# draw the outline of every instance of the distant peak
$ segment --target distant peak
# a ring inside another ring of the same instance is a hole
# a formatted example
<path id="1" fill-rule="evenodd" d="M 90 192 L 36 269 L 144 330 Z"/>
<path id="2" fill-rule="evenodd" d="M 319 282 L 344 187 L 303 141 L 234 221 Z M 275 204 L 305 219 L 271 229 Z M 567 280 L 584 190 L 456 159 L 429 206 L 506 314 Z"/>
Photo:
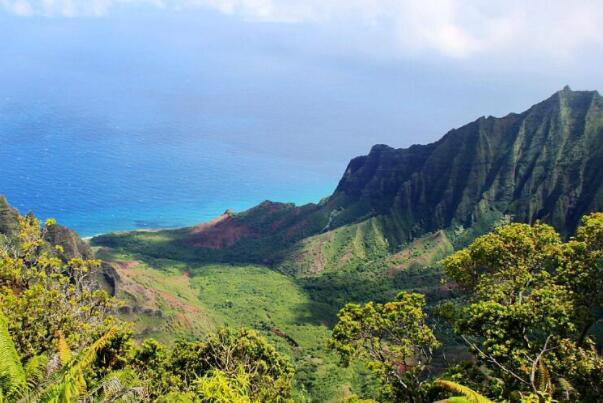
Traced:
<path id="1" fill-rule="evenodd" d="M 370 153 L 379 153 L 385 151 L 392 150 L 392 147 L 389 146 L 384 144 L 376 144 L 371 148 Z"/>
<path id="2" fill-rule="evenodd" d="M 572 91 L 569 85 L 565 85 L 561 91 L 564 92 L 570 92 Z"/>
<path id="3" fill-rule="evenodd" d="M 0 195 L 0 208 L 8 208 L 9 206 L 7 199 L 2 195 Z"/>

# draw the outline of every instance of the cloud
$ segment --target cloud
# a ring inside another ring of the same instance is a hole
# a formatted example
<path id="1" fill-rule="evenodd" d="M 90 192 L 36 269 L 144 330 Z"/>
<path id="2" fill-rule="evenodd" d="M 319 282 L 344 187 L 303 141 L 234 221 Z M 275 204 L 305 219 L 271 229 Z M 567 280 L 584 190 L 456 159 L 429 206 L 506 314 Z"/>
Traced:
<path id="1" fill-rule="evenodd" d="M 603 42 L 603 3 L 599 0 L 533 0 L 529 1 L 517 0 L 496 1 L 492 0 L 0 0 L 0 9 L 19 16 L 37 15 L 70 17 L 107 15 L 114 7 L 129 5 L 147 5 L 169 9 L 205 8 L 213 9 L 236 18 L 271 23 L 299 23 L 323 25 L 336 31 L 344 29 L 353 36 L 349 40 L 362 40 L 362 36 L 370 34 L 377 40 L 406 54 L 434 53 L 446 57 L 461 59 L 496 54 L 512 54 L 535 53 L 565 57 L 585 46 L 600 46 Z"/>
<path id="2" fill-rule="evenodd" d="M 10 13 L 14 14 L 18 16 L 28 16 L 33 15 L 34 11 L 30 4 L 27 0 L 0 0 L 0 9 L 3 8 Z"/>
<path id="3" fill-rule="evenodd" d="M 112 8 L 123 5 L 132 4 L 149 5 L 157 7 L 163 6 L 163 0 L 0 0 L 0 12 L 3 8 L 6 12 L 19 16 L 72 17 L 99 17 L 107 15 Z"/>

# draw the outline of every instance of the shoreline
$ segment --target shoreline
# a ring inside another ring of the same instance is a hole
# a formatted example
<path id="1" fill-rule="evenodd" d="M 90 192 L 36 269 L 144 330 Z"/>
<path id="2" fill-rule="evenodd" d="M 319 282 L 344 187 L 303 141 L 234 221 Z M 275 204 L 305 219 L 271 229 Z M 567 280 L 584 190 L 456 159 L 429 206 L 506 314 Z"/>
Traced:
<path id="1" fill-rule="evenodd" d="M 196 225 L 190 226 L 175 227 L 155 228 L 141 228 L 129 230 L 110 231 L 89 236 L 79 236 L 83 241 L 88 242 L 93 238 L 105 235 L 112 234 L 125 234 L 135 232 L 158 232 L 168 230 L 176 230 L 186 228 L 191 228 Z"/>

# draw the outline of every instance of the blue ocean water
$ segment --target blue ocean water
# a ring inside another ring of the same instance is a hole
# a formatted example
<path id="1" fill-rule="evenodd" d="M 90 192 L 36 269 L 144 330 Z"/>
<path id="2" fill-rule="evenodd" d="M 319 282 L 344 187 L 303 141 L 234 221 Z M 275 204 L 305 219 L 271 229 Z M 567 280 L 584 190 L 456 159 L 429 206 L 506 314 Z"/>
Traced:
<path id="1" fill-rule="evenodd" d="M 32 211 L 41 218 L 53 217 L 85 236 L 113 231 L 184 226 L 208 220 L 229 208 L 240 211 L 267 199 L 301 203 L 317 201 L 331 192 L 336 182 L 335 170 L 323 165 L 315 165 L 290 157 L 284 158 L 225 142 L 189 128 L 189 134 L 177 133 L 177 126 L 159 131 L 128 128 L 108 127 L 97 120 L 83 120 L 31 104 L 26 108 L 0 108 L 0 173 L 0 190 L 20 212 Z"/>

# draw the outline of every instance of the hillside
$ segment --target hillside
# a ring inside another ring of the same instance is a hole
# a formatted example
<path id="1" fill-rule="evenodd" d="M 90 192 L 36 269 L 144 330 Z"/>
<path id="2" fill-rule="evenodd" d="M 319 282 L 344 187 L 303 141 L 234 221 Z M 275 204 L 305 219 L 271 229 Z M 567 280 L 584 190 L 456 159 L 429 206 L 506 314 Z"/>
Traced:
<path id="1" fill-rule="evenodd" d="M 603 176 L 600 169 L 603 165 L 603 100 L 597 92 L 580 91 L 576 92 L 566 88 L 520 114 L 510 114 L 502 118 L 483 117 L 458 129 L 452 130 L 436 143 L 396 150 L 386 146 L 375 146 L 367 156 L 354 159 L 349 165 L 329 204 L 345 209 L 337 218 L 336 225 L 354 221 L 364 214 L 387 217 L 391 222 L 392 232 L 398 234 L 402 240 L 411 239 L 420 234 L 453 225 L 471 226 L 493 214 L 509 214 L 517 221 L 530 223 L 539 220 L 549 223 L 565 234 L 572 233 L 584 213 L 601 209 L 603 202 L 602 192 Z"/>
<path id="2" fill-rule="evenodd" d="M 452 130 L 435 143 L 396 149 L 383 145 L 374 146 L 368 155 L 355 158 L 350 162 L 334 193 L 320 203 L 301 206 L 267 201 L 243 213 L 228 212 L 211 222 L 175 231 L 161 231 L 154 239 L 152 247 L 145 241 L 137 243 L 138 234 L 113 234 L 95 238 L 94 244 L 108 246 L 124 246 L 148 256 L 164 257 L 174 251 L 180 259 L 184 256 L 191 261 L 265 264 L 297 271 L 295 262 L 303 261 L 301 273 L 323 271 L 342 264 L 340 259 L 335 265 L 329 256 L 336 248 L 347 261 L 362 260 L 398 252 L 415 239 L 443 229 L 447 230 L 452 243 L 461 246 L 477 234 L 485 232 L 501 221 L 509 220 L 532 223 L 538 220 L 551 224 L 563 234 L 572 234 L 582 214 L 603 209 L 603 98 L 595 91 L 572 91 L 567 87 L 520 114 L 513 113 L 501 118 L 483 117 L 460 128 Z M 316 260 L 309 268 L 307 261 Z"/>
<path id="3" fill-rule="evenodd" d="M 603 209 L 603 100 L 597 92 L 575 91 L 566 88 L 520 114 L 510 114 L 502 118 L 484 117 L 451 131 L 435 143 L 398 150 L 384 145 L 373 146 L 368 155 L 352 159 L 333 194 L 319 203 L 301 206 L 267 201 L 242 213 L 229 211 L 209 222 L 183 229 L 109 234 L 94 238 L 91 243 L 116 272 L 116 294 L 127 301 L 127 318 L 135 321 L 139 332 L 170 340 L 176 335 L 201 333 L 225 323 L 251 326 L 262 331 L 275 343 L 293 356 L 302 368 L 311 362 L 315 371 L 335 371 L 337 389 L 321 381 L 299 378 L 313 396 L 342 396 L 341 384 L 355 390 L 354 374 L 336 371 L 331 357 L 308 340 L 324 340 L 338 308 L 351 301 L 387 301 L 402 289 L 425 293 L 430 304 L 454 294 L 454 290 L 442 284 L 437 261 L 482 234 L 507 221 L 550 223 L 564 235 L 572 234 L 583 214 Z M 457 346 L 448 342 L 452 356 Z"/>

